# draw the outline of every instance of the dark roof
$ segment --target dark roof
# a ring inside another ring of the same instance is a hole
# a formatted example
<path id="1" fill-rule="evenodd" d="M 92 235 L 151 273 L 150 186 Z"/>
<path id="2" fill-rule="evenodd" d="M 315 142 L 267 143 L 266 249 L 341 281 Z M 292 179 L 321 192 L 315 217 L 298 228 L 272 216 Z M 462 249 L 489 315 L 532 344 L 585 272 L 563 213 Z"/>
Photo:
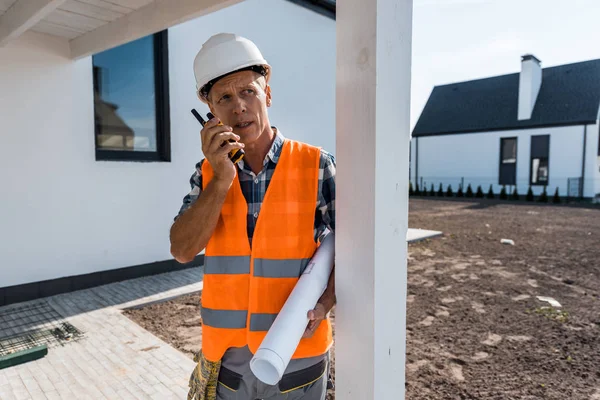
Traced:
<path id="1" fill-rule="evenodd" d="M 518 101 L 519 73 L 439 86 L 434 88 L 413 131 L 414 137 L 444 134 L 513 129 L 547 126 L 574 125 L 593 123 L 597 120 L 600 107 L 600 59 L 542 69 L 542 84 L 534 108 L 531 119 L 518 121 Z"/>
<path id="2" fill-rule="evenodd" d="M 318 13 L 326 16 L 330 18 L 335 19 L 336 15 L 336 0 L 287 0 L 289 1 L 312 10 Z"/>

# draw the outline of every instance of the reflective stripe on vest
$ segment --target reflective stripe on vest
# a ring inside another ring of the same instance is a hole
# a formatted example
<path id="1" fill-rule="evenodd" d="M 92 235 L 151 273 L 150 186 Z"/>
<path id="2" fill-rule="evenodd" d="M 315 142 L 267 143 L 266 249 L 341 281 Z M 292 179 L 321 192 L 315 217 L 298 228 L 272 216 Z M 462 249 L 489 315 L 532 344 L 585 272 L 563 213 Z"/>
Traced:
<path id="1" fill-rule="evenodd" d="M 310 261 L 310 259 L 292 259 L 276 260 L 272 259 L 256 258 L 254 261 L 254 268 L 253 275 L 257 277 L 274 278 L 299 278 L 302 273 Z"/>
<path id="2" fill-rule="evenodd" d="M 255 313 L 250 316 L 250 331 L 258 332 L 261 331 L 268 331 L 272 325 L 276 318 L 278 314 Z"/>
<path id="3" fill-rule="evenodd" d="M 208 326 L 215 328 L 236 329 L 245 328 L 247 319 L 247 311 L 243 310 L 218 310 L 202 307 L 201 312 L 202 324 Z"/>
<path id="4" fill-rule="evenodd" d="M 205 256 L 205 274 L 250 274 L 250 256 Z"/>

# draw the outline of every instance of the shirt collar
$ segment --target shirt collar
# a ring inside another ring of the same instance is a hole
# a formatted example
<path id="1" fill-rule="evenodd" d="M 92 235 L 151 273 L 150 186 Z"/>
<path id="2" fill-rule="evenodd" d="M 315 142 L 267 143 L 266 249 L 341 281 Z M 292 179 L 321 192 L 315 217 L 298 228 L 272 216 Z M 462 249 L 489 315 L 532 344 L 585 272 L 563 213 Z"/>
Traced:
<path id="1" fill-rule="evenodd" d="M 275 137 L 273 141 L 270 149 L 265 158 L 263 162 L 263 169 L 267 165 L 270 160 L 272 162 L 277 165 L 285 139 L 283 135 L 280 130 L 275 127 L 272 128 L 275 132 Z M 245 164 L 243 158 L 239 163 L 240 168 L 243 170 L 249 168 Z"/>
<path id="2" fill-rule="evenodd" d="M 269 159 L 275 164 L 278 162 L 284 142 L 285 138 L 279 129 L 273 127 L 276 134 L 274 140 L 270 149 L 265 158 L 264 166 Z"/>

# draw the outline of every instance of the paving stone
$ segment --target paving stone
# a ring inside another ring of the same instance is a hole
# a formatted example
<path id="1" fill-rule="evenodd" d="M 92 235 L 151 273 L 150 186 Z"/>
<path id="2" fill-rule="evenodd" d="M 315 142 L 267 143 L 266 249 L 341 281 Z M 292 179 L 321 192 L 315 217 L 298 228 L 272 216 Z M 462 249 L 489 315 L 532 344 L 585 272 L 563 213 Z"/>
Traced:
<path id="1" fill-rule="evenodd" d="M 58 391 L 54 390 L 56 391 L 46 392 L 45 394 L 48 400 L 61 400 L 61 397 Z"/>
<path id="2" fill-rule="evenodd" d="M 0 373 L 3 373 L 6 377 L 10 379 L 12 377 L 18 376 L 18 373 L 16 367 L 11 367 L 1 371 Z"/>
<path id="3" fill-rule="evenodd" d="M 27 391 L 27 389 L 24 384 L 21 377 L 17 375 L 10 378 L 9 379 L 9 384 L 14 392 L 21 390 L 22 391 Z"/>
<path id="4" fill-rule="evenodd" d="M 61 392 L 65 391 L 69 391 L 69 386 L 66 382 L 62 381 L 60 381 L 53 383 L 54 386 L 56 391 L 60 393 Z"/>
<path id="5" fill-rule="evenodd" d="M 8 385 L 9 383 L 8 377 L 0 371 L 0 388 L 5 385 Z"/>
<path id="6" fill-rule="evenodd" d="M 28 391 L 31 393 L 34 392 L 42 391 L 39 385 L 34 378 L 34 375 L 23 379 L 23 383 Z"/>
<path id="7" fill-rule="evenodd" d="M 148 383 L 144 381 L 141 382 L 136 385 L 145 393 L 149 396 L 151 396 L 156 393 L 156 392 L 153 387 L 153 386 Z"/>
<path id="8" fill-rule="evenodd" d="M 17 390 L 13 390 L 14 397 L 18 400 L 29 400 L 31 397 L 30 393 L 25 389 L 21 389 Z"/>
<path id="9" fill-rule="evenodd" d="M 133 400 L 137 398 L 131 394 L 131 392 L 125 388 L 118 390 L 117 394 L 117 398 L 121 400 Z"/>
<path id="10" fill-rule="evenodd" d="M 47 398 L 43 392 L 41 391 L 37 391 L 33 392 L 30 392 L 30 399 L 33 400 L 47 400 Z"/>
<path id="11" fill-rule="evenodd" d="M 5 384 L 0 386 L 0 399 L 9 399 L 14 400 L 14 396 L 12 388 L 8 383 Z"/>
<path id="12" fill-rule="evenodd" d="M 44 379 L 36 379 L 36 381 L 41 389 L 44 393 L 51 392 L 56 390 L 55 387 L 48 378 Z"/>

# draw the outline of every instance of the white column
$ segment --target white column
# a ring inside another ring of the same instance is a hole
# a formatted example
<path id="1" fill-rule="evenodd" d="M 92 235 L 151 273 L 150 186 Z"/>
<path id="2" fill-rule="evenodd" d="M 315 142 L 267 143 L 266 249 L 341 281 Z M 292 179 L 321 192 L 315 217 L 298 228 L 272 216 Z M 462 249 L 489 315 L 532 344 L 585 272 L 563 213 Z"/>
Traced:
<path id="1" fill-rule="evenodd" d="M 336 2 L 337 43 L 336 154 L 337 158 L 336 233 L 336 288 L 338 299 L 336 311 L 336 400 L 403 400 L 404 394 L 406 320 L 408 199 L 408 177 L 412 11 L 412 0 L 345 0 Z"/>

